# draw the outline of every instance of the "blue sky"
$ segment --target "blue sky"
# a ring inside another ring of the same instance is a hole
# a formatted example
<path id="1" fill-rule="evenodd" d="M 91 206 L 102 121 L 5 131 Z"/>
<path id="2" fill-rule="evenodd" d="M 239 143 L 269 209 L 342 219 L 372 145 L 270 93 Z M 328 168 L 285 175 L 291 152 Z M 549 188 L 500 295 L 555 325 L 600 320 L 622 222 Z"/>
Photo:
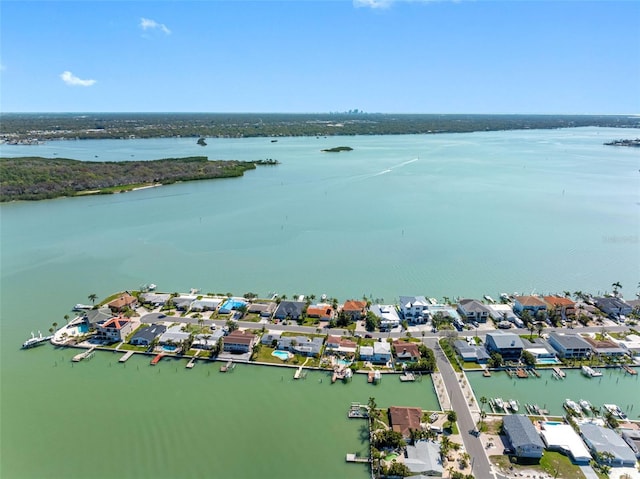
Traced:
<path id="1" fill-rule="evenodd" d="M 416 113 L 556 113 L 595 114 L 640 113 L 640 1 L 422 1 L 418 0 L 240 1 L 56 1 L 2 0 L 0 4 L 0 110 L 4 112 L 95 112 L 119 111 L 180 112 L 323 112 L 359 109 L 368 112 Z"/>

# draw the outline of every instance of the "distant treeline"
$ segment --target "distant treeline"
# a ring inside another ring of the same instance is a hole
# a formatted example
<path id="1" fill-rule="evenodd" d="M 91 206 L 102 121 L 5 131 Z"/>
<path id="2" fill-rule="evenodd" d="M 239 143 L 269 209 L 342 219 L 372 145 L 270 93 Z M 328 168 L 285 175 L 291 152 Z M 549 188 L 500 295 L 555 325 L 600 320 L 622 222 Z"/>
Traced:
<path id="1" fill-rule="evenodd" d="M 53 139 L 147 138 L 168 137 L 273 137 L 302 136 L 366 135 L 445 133 L 526 129 L 542 129 L 593 126 L 640 128 L 640 117 L 591 115 L 485 115 L 385 114 L 207 114 L 114 113 L 64 114 L 31 114 L 5 113 L 0 116 L 0 137 L 9 140 L 38 139 L 42 140 Z"/>
<path id="2" fill-rule="evenodd" d="M 172 158 L 149 161 L 87 162 L 60 158 L 50 159 L 38 157 L 22 157 L 20 158 L 0 158 L 0 201 L 48 199 L 63 196 L 75 196 L 87 194 L 103 194 L 127 191 L 134 188 L 156 184 L 168 184 L 179 181 L 184 181 L 242 176 L 246 170 L 255 169 L 257 164 L 278 164 L 276 160 L 262 160 L 254 162 L 236 161 L 210 161 L 205 157 Z"/>

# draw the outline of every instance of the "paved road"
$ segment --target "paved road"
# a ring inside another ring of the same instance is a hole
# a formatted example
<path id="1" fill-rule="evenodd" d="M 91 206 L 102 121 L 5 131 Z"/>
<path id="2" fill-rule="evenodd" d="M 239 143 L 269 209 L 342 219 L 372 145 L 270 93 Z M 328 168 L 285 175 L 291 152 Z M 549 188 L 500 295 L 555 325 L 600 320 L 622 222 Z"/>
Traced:
<path id="1" fill-rule="evenodd" d="M 469 408 L 456 374 L 441 348 L 435 339 L 428 339 L 424 341 L 426 345 L 434 350 L 436 358 L 438 369 L 441 374 L 447 390 L 453 410 L 457 413 L 458 426 L 466 450 L 472 459 L 472 473 L 476 478 L 491 479 L 495 478 L 491 469 L 490 463 L 480 438 L 470 434 L 470 431 L 475 429 L 476 423 Z"/>

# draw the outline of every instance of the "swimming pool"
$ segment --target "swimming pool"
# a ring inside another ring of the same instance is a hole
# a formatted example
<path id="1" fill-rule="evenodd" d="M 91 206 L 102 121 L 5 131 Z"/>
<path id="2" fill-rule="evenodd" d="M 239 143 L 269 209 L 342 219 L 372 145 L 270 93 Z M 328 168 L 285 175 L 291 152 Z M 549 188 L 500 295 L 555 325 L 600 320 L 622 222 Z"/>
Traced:
<path id="1" fill-rule="evenodd" d="M 78 332 L 83 334 L 88 332 L 89 330 L 89 328 L 87 324 L 82 324 L 78 325 Z"/>
<path id="2" fill-rule="evenodd" d="M 537 365 L 538 364 L 561 364 L 559 363 L 561 362 L 554 358 L 540 358 L 536 360 Z"/>
<path id="3" fill-rule="evenodd" d="M 170 352 L 174 352 L 177 348 L 177 346 L 173 345 L 163 345 L 162 348 L 163 351 Z"/>
<path id="4" fill-rule="evenodd" d="M 341 366 L 349 366 L 351 363 L 351 361 L 342 359 L 339 359 L 335 361 L 336 363 L 337 364 Z"/>
<path id="5" fill-rule="evenodd" d="M 280 359 L 284 361 L 288 360 L 289 358 L 289 352 L 280 350 L 276 350 L 272 352 L 272 356 L 278 357 Z"/>

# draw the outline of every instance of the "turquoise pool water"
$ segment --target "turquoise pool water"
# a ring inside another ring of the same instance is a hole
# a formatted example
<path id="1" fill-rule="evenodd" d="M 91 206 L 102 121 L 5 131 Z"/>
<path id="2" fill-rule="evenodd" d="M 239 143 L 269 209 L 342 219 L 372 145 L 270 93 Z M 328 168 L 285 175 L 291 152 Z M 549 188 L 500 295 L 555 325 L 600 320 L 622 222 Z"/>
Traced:
<path id="1" fill-rule="evenodd" d="M 177 346 L 171 345 L 163 345 L 162 347 L 163 351 L 170 352 L 174 352 L 177 348 Z"/>
<path id="2" fill-rule="evenodd" d="M 80 324 L 78 327 L 78 331 L 83 334 L 88 332 L 89 330 L 89 328 L 87 324 Z"/>
<path id="3" fill-rule="evenodd" d="M 289 353 L 286 351 L 278 350 L 276 350 L 272 352 L 272 356 L 278 357 L 280 359 L 284 361 L 288 360 L 289 358 Z"/>
<path id="4" fill-rule="evenodd" d="M 561 364 L 559 363 L 561 362 L 554 358 L 542 358 L 537 360 L 537 364 Z"/>
<path id="5" fill-rule="evenodd" d="M 351 363 L 351 361 L 342 359 L 338 359 L 337 361 L 336 359 L 336 363 L 341 366 L 349 366 Z"/>
<path id="6" fill-rule="evenodd" d="M 247 303 L 243 301 L 239 300 L 231 299 L 229 299 L 226 301 L 220 306 L 219 311 L 222 313 L 227 313 L 237 309 L 242 306 L 246 306 Z"/>

